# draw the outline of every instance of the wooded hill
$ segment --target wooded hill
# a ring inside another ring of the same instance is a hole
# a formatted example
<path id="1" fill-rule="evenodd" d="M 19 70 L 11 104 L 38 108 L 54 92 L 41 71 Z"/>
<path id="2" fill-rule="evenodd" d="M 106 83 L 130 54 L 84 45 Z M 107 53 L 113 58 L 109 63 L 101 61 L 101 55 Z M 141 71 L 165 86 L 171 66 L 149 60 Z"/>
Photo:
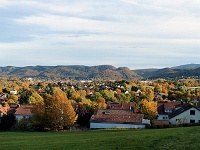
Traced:
<path id="1" fill-rule="evenodd" d="M 129 68 L 125 67 L 121 67 L 117 68 L 113 66 L 109 65 L 91 66 L 72 65 L 70 66 L 34 66 L 18 67 L 10 66 L 4 67 L 0 67 L 0 76 L 14 76 L 22 78 L 32 77 L 34 78 L 47 79 L 57 79 L 55 78 L 64 79 L 68 79 L 83 80 L 87 79 L 114 80 L 121 80 L 123 79 L 127 80 L 138 79 L 145 79 L 150 78 L 148 79 L 163 78 L 173 78 L 190 77 L 194 76 L 196 77 L 200 77 L 200 64 L 190 64 L 188 65 L 184 65 L 170 68 L 156 69 L 146 69 L 130 70 Z"/>
<path id="2" fill-rule="evenodd" d="M 132 79 L 136 79 L 141 78 L 135 72 L 126 67 L 122 67 L 116 68 L 115 67 L 110 65 L 92 66 L 80 66 L 76 65 L 74 66 L 36 66 L 18 67 L 10 66 L 4 67 L 0 67 L 0 76 L 15 76 L 24 78 L 27 77 L 45 78 L 54 79 L 58 78 L 63 79 L 74 79 L 79 80 L 86 79 L 90 79 L 111 80 L 117 80 L 128 79 L 126 80 Z"/>
<path id="3" fill-rule="evenodd" d="M 140 76 L 141 76 L 146 79 L 147 78 L 151 79 L 160 78 L 173 78 L 190 77 L 200 77 L 200 64 L 186 64 L 188 65 L 183 65 L 170 68 L 154 69 L 143 69 L 133 70 Z"/>

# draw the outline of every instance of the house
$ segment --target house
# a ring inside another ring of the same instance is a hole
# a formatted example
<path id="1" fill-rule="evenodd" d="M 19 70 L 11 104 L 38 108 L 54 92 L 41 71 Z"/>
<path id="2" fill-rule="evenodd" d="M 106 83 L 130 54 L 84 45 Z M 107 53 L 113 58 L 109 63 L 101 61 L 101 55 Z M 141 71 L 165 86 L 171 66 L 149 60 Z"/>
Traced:
<path id="1" fill-rule="evenodd" d="M 182 102 L 178 101 L 176 102 L 158 103 L 157 112 L 158 116 L 157 120 L 160 121 L 169 121 L 169 124 L 177 124 L 194 123 L 199 123 L 200 121 L 200 109 L 188 103 L 184 104 Z"/>
<path id="2" fill-rule="evenodd" d="M 10 94 L 17 95 L 17 90 L 12 90 L 11 89 Z"/>
<path id="3" fill-rule="evenodd" d="M 200 123 L 200 110 L 198 108 L 187 103 L 176 109 L 175 109 L 173 113 L 169 114 L 169 120 L 170 124 L 175 124 L 179 123 L 177 124 L 193 123 Z"/>
<path id="4" fill-rule="evenodd" d="M 17 108 L 15 113 L 14 113 L 16 117 L 16 118 L 18 121 L 22 119 L 30 119 L 28 118 L 32 117 L 31 109 L 34 107 L 31 105 L 21 105 L 21 106 Z"/>
<path id="5" fill-rule="evenodd" d="M 177 101 L 175 102 L 158 102 L 157 107 L 157 116 L 158 116 L 157 120 L 169 120 L 169 116 L 168 116 L 171 112 L 172 114 L 172 111 L 182 105 L 182 102 L 181 101 Z"/>
<path id="6" fill-rule="evenodd" d="M 100 128 L 145 128 L 146 124 L 150 124 L 150 120 L 143 119 L 144 115 L 143 114 L 135 113 L 136 109 L 134 109 L 134 103 L 109 103 L 107 109 L 99 109 L 96 114 L 91 117 L 90 122 L 90 127 L 91 129 Z"/>
<path id="7" fill-rule="evenodd" d="M 4 103 L 5 102 L 7 101 L 7 95 L 3 93 L 0 93 L 0 102 Z"/>
<path id="8" fill-rule="evenodd" d="M 96 115 L 94 115 L 91 117 L 90 124 L 90 128 L 145 128 L 145 124 L 143 122 L 143 116 L 145 115 L 141 114 L 131 113 L 131 112 L 124 110 L 115 110 L 107 109 L 105 110 L 98 110 Z"/>

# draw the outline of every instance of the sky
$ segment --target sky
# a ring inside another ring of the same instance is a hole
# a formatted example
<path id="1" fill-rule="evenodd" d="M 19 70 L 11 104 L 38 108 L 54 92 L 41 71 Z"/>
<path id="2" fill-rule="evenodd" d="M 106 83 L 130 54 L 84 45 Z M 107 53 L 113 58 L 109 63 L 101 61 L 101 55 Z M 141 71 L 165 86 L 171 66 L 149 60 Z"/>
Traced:
<path id="1" fill-rule="evenodd" d="M 43 65 L 47 66 L 62 65 L 83 65 L 87 66 L 106 65 L 112 65 L 116 67 L 128 67 L 132 69 L 158 68 L 171 67 L 185 64 L 200 63 L 200 0 L 0 0 L 0 66 L 28 66 Z"/>

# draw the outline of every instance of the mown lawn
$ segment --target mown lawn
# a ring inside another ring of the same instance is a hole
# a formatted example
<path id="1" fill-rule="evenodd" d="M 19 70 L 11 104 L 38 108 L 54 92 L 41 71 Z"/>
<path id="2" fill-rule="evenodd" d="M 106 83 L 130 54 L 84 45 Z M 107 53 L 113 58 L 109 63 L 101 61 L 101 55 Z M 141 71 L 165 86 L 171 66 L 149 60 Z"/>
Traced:
<path id="1" fill-rule="evenodd" d="M 106 150 L 139 150 L 137 149 L 146 150 L 157 150 L 166 150 L 170 149 L 175 150 L 200 150 L 200 127 L 186 127 L 184 128 L 156 129 L 130 130 L 102 130 L 80 131 L 56 132 L 0 132 L 0 150 L 16 150 L 14 149 L 22 150 L 32 150 L 30 149 L 39 150 L 58 150 Z"/>

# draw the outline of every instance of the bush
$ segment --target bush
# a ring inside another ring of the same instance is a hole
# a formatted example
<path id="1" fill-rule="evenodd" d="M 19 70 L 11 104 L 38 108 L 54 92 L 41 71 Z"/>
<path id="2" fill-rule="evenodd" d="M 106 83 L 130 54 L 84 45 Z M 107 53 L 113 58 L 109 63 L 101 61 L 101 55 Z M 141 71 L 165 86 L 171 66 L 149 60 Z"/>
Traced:
<path id="1" fill-rule="evenodd" d="M 14 131 L 34 131 L 34 130 L 29 120 L 25 119 L 23 119 L 21 120 L 14 125 L 12 129 Z"/>
<path id="2" fill-rule="evenodd" d="M 6 115 L 2 116 L 0 124 L 0 130 L 7 131 L 8 131 L 15 125 L 17 121 L 15 115 L 11 114 Z"/>

